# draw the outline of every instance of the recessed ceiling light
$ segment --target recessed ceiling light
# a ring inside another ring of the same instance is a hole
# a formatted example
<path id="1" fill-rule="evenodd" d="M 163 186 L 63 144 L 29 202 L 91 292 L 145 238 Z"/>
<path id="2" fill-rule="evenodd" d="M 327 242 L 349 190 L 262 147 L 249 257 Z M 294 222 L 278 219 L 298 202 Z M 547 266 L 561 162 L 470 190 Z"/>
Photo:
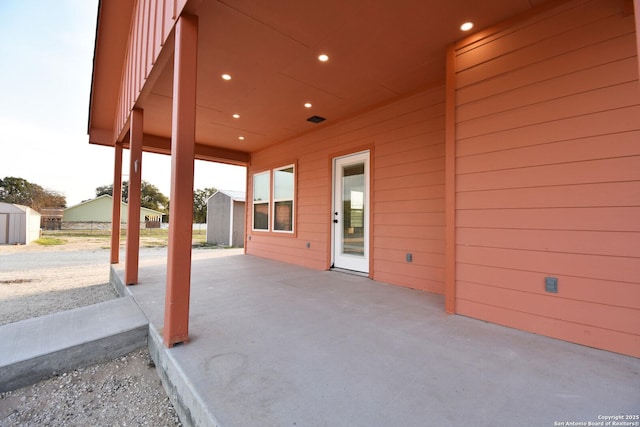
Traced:
<path id="1" fill-rule="evenodd" d="M 322 62 L 327 62 L 329 60 L 329 56 L 325 54 L 322 54 L 318 56 L 318 60 Z"/>
<path id="2" fill-rule="evenodd" d="M 461 30 L 466 32 L 467 31 L 471 30 L 474 26 L 474 23 L 469 21 L 470 22 L 467 22 L 463 23 L 460 27 Z"/>
<path id="3" fill-rule="evenodd" d="M 304 107 L 307 108 L 311 108 L 312 106 L 312 104 L 307 102 L 307 103 L 304 104 Z"/>
<path id="4" fill-rule="evenodd" d="M 243 136 L 239 136 L 238 139 L 241 140 L 245 140 L 245 137 Z"/>
<path id="5" fill-rule="evenodd" d="M 228 74 L 222 74 L 222 79 L 227 80 L 231 80 L 232 77 Z"/>
<path id="6" fill-rule="evenodd" d="M 240 118 L 240 115 L 236 113 L 237 114 L 233 114 L 232 117 L 236 119 Z"/>

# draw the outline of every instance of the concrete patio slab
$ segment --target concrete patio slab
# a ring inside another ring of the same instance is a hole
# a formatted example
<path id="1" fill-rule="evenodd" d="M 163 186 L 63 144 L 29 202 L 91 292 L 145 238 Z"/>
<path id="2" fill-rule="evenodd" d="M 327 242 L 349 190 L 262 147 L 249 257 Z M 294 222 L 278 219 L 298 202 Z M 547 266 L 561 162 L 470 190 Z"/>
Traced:
<path id="1" fill-rule="evenodd" d="M 161 343 L 166 265 L 157 264 L 140 267 L 140 285 L 126 287 L 150 320 L 150 348 L 164 382 L 182 419 L 186 424 L 233 426 L 493 426 L 497 425 L 552 426 L 568 422 L 598 422 L 602 416 L 640 414 L 640 360 L 634 358 L 568 343 L 459 316 L 445 315 L 441 296 L 384 284 L 364 278 L 330 271 L 317 271 L 245 255 L 193 259 L 189 343 L 166 350 Z M 114 266 L 113 281 L 122 281 L 120 266 Z"/>
<path id="2" fill-rule="evenodd" d="M 29 385 L 51 376 L 55 371 L 60 372 L 100 362 L 124 355 L 145 345 L 148 332 L 148 320 L 131 297 L 106 301 L 101 303 L 8 324 L 0 326 L 0 392 L 12 390 Z"/>

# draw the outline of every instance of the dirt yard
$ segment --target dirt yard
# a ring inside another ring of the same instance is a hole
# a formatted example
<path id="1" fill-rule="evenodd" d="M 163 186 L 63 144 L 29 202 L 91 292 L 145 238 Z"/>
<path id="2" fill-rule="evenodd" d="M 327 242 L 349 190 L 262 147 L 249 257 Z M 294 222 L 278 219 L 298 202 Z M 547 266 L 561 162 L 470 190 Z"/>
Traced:
<path id="1" fill-rule="evenodd" d="M 101 238 L 73 237 L 64 237 L 66 243 L 61 245 L 44 246 L 34 243 L 27 245 L 0 245 L 0 325 L 104 301 L 118 296 L 109 282 L 109 259 L 108 240 Z"/>

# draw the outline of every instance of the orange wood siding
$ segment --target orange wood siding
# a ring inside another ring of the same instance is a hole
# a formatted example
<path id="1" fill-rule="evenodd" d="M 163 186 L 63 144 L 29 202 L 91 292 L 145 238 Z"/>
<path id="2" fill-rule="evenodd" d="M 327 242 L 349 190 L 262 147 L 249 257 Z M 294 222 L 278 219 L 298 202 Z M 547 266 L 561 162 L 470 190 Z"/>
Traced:
<path id="1" fill-rule="evenodd" d="M 127 125 L 130 114 L 159 55 L 172 30 L 179 15 L 188 0 L 138 0 L 134 7 L 132 19 L 132 23 L 122 77 L 122 81 L 117 109 L 114 138 L 117 140 Z"/>
<path id="2" fill-rule="evenodd" d="M 634 18 L 622 12 L 622 2 L 607 0 L 572 0 L 477 40 L 470 39 L 456 46 L 456 303 L 457 313 L 557 338 L 640 357 L 640 104 Z M 544 276 L 558 277 L 558 293 L 545 293 Z"/>
<path id="3" fill-rule="evenodd" d="M 331 176 L 331 157 L 337 153 L 346 154 L 364 149 L 372 149 L 372 225 L 370 233 L 372 244 L 372 277 L 380 281 L 440 293 L 444 291 L 444 87 L 437 87 L 408 97 L 353 118 L 322 128 L 318 131 L 253 154 L 249 173 L 250 181 L 253 173 L 291 163 L 292 156 L 297 159 L 296 235 L 251 232 L 251 184 L 249 190 L 247 209 L 248 239 L 246 253 L 325 270 L 330 264 Z M 414 255 L 411 264 L 406 261 L 406 253 Z"/>

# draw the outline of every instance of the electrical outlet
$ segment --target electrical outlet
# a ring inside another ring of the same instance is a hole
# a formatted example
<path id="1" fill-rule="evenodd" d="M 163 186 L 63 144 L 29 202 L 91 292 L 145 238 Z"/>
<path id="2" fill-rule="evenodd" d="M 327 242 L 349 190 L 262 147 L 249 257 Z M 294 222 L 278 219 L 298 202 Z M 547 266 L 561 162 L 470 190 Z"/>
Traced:
<path id="1" fill-rule="evenodd" d="M 545 277 L 545 291 L 551 293 L 558 293 L 558 279 L 555 277 Z"/>

